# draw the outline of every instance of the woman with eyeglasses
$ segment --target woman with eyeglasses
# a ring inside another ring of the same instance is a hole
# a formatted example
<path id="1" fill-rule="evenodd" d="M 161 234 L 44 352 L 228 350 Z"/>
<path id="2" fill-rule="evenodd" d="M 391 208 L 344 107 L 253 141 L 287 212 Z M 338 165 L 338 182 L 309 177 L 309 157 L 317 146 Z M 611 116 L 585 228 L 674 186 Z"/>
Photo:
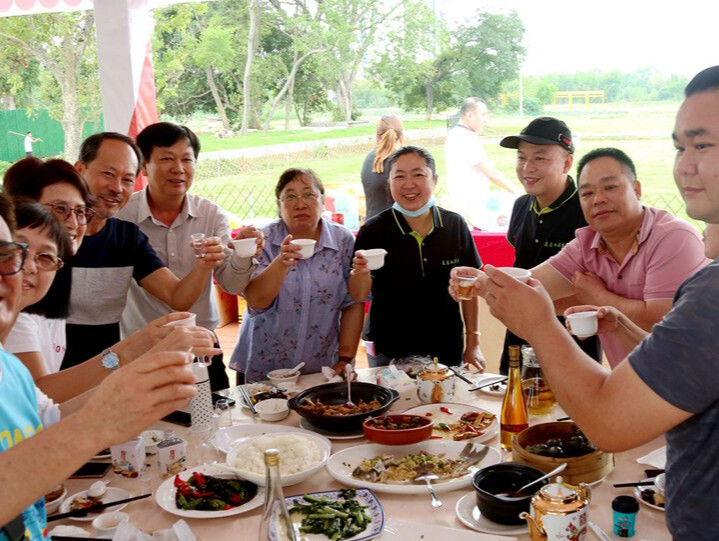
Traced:
<path id="1" fill-rule="evenodd" d="M 19 224 L 16 240 L 36 239 L 38 232 L 49 231 L 51 237 L 57 228 L 64 233 L 64 241 L 57 240 L 54 252 L 47 241 L 42 245 L 49 249 L 38 250 L 14 246 L 13 259 L 6 253 L 5 266 L 23 256 L 24 265 L 17 268 L 15 272 L 23 271 L 22 312 L 10 331 L 0 338 L 6 350 L 16 355 L 29 370 L 37 386 L 56 402 L 63 402 L 95 386 L 111 371 L 143 354 L 165 337 L 172 329 L 161 327 L 168 322 L 186 317 L 188 313 L 175 313 L 159 318 L 112 346 L 113 359 L 98 355 L 70 369 L 59 371 L 64 356 L 66 343 L 65 324 L 68 315 L 71 286 L 70 267 L 73 255 L 82 243 L 88 221 L 92 219 L 94 213 L 90 207 L 92 200 L 86 185 L 72 166 L 63 160 L 51 160 L 44 162 L 36 158 L 26 158 L 13 165 L 5 174 L 3 181 L 5 192 L 15 198 Z M 210 333 L 197 329 L 198 340 L 210 341 L 214 338 Z M 65 262 L 56 262 L 56 269 L 52 270 L 52 255 Z M 36 201 L 40 205 L 29 205 L 29 201 Z"/>
<path id="2" fill-rule="evenodd" d="M 319 372 L 323 366 L 330 366 L 339 372 L 355 357 L 363 320 L 363 305 L 354 303 L 349 293 L 347 284 L 355 239 L 349 230 L 322 217 L 324 205 L 324 187 L 313 170 L 292 168 L 282 173 L 275 189 L 280 218 L 263 229 L 265 244 L 258 266 L 244 293 L 248 306 L 230 365 L 238 374 L 238 382 L 265 379 L 267 373 L 275 369 L 292 367 L 304 361 L 303 373 Z M 300 246 L 291 243 L 297 239 L 310 239 L 316 241 L 311 257 L 304 259 L 300 254 Z"/>

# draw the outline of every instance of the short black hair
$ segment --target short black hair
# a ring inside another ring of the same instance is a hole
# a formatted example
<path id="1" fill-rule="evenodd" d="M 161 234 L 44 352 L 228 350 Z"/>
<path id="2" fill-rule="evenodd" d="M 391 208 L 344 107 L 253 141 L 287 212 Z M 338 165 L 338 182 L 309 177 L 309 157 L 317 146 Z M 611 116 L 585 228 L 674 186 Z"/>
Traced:
<path id="1" fill-rule="evenodd" d="M 63 261 L 67 261 L 72 255 L 72 247 L 70 238 L 66 228 L 57 220 L 53 214 L 37 203 L 27 202 L 17 202 L 15 207 L 16 231 L 25 228 L 42 230 L 57 245 L 58 255 Z M 70 296 L 70 280 L 64 276 L 57 280 L 64 267 L 58 271 L 50 288 L 45 296 L 37 302 L 25 308 L 23 312 L 40 315 L 50 319 L 62 319 L 67 318 L 69 312 Z M 67 277 L 71 278 L 71 274 L 67 273 Z"/>
<path id="2" fill-rule="evenodd" d="M 54 184 L 65 183 L 69 184 L 78 190 L 86 206 L 91 207 L 94 200 L 87 185 L 78 172 L 72 165 L 62 159 L 55 159 L 44 161 L 35 157 L 27 157 L 13 164 L 5 173 L 3 180 L 3 186 L 5 193 L 14 199 L 28 199 L 34 201 L 39 201 L 45 188 Z"/>
<path id="3" fill-rule="evenodd" d="M 687 85 L 685 89 L 685 97 L 688 98 L 698 93 L 715 90 L 719 90 L 719 65 L 706 68 L 693 77 L 691 81 Z"/>
<path id="4" fill-rule="evenodd" d="M 291 181 L 301 178 L 309 179 L 323 196 L 325 193 L 325 188 L 318 176 L 312 169 L 304 168 L 289 168 L 281 174 L 275 188 L 275 195 L 278 201 L 283 190 Z"/>
<path id="5" fill-rule="evenodd" d="M 138 146 L 133 139 L 126 135 L 116 132 L 102 132 L 90 136 L 84 140 L 81 146 L 78 160 L 84 164 L 88 164 L 95 160 L 100 149 L 104 141 L 109 140 L 115 140 L 126 144 L 131 147 L 137 158 L 138 164 L 136 174 L 139 174 L 143 163 L 143 155 Z"/>
<path id="6" fill-rule="evenodd" d="M 599 158 L 608 157 L 613 159 L 620 163 L 623 166 L 633 182 L 637 180 L 637 174 L 635 165 L 631 158 L 626 153 L 619 149 L 611 147 L 604 147 L 595 149 L 587 153 L 580 160 L 577 169 L 577 179 L 579 179 L 584 168 L 588 163 Z"/>
<path id="7" fill-rule="evenodd" d="M 159 122 L 150 125 L 143 129 L 136 137 L 136 141 L 146 161 L 150 160 L 151 154 L 154 147 L 168 147 L 172 146 L 184 137 L 192 147 L 195 159 L 198 158 L 200 150 L 200 143 L 195 133 L 188 127 L 168 122 Z"/>
<path id="8" fill-rule="evenodd" d="M 390 171 L 398 159 L 402 156 L 410 154 L 414 154 L 420 156 L 425 160 L 427 167 L 429 167 L 434 177 L 437 177 L 435 160 L 429 151 L 422 147 L 412 145 L 408 145 L 397 150 L 388 158 L 387 171 Z"/>
<path id="9" fill-rule="evenodd" d="M 480 105 L 486 105 L 486 103 L 483 99 L 476 97 L 467 97 L 460 108 L 459 113 L 460 117 L 464 117 L 468 113 L 476 108 Z"/>

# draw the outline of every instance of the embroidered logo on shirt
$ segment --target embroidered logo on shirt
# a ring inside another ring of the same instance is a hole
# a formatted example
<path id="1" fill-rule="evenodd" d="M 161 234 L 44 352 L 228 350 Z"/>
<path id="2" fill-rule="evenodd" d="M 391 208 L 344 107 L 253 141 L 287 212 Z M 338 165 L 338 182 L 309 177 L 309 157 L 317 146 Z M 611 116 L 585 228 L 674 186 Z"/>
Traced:
<path id="1" fill-rule="evenodd" d="M 445 266 L 455 265 L 459 263 L 461 259 L 457 258 L 456 259 L 446 260 L 442 260 L 442 265 Z"/>

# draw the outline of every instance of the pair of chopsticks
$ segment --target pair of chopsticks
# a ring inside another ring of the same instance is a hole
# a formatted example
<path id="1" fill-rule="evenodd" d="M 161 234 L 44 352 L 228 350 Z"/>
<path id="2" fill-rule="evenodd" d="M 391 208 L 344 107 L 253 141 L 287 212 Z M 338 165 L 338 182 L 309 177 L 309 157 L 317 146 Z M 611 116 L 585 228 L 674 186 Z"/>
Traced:
<path id="1" fill-rule="evenodd" d="M 248 393 L 246 388 L 242 385 L 238 386 L 238 390 L 240 394 L 250 410 L 254 415 L 257 415 L 257 411 Z"/>
<path id="2" fill-rule="evenodd" d="M 79 509 L 63 513 L 51 515 L 47 517 L 47 522 L 50 522 L 71 517 L 85 517 L 89 513 L 94 513 L 103 509 L 131 502 L 137 500 L 146 498 L 151 496 L 151 493 L 115 501 L 96 505 L 85 509 Z M 54 535 L 52 539 L 57 539 Z"/>
<path id="3" fill-rule="evenodd" d="M 474 391 L 478 390 L 498 384 L 505 382 L 508 378 L 507 376 L 503 376 L 496 379 L 473 388 L 469 389 L 469 391 Z"/>
<path id="4" fill-rule="evenodd" d="M 649 480 L 651 481 L 630 482 L 626 483 L 621 483 L 613 484 L 613 487 L 617 488 L 632 487 L 648 486 L 652 486 L 655 484 L 653 480 Z"/>
<path id="5" fill-rule="evenodd" d="M 463 381 L 471 385 L 475 384 L 474 383 L 460 373 L 459 374 L 460 367 L 449 366 L 448 368 L 454 373 L 454 375 Z"/>

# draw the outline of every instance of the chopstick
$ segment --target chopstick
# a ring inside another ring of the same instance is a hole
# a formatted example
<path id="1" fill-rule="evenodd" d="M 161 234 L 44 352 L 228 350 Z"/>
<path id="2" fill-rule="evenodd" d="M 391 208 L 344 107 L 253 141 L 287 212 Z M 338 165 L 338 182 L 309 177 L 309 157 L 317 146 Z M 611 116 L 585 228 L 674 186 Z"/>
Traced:
<path id="1" fill-rule="evenodd" d="M 561 417 L 556 419 L 556 422 L 559 422 L 571 420 L 571 417 L 567 416 L 565 417 Z"/>
<path id="2" fill-rule="evenodd" d="M 94 513 L 106 508 L 131 502 L 137 500 L 147 498 L 151 496 L 151 494 L 146 494 L 142 495 L 106 503 L 99 504 L 86 509 L 79 509 L 63 513 L 51 515 L 47 517 L 47 522 L 54 521 L 70 517 L 82 517 L 87 516 L 88 513 Z"/>
<path id="3" fill-rule="evenodd" d="M 252 413 L 257 416 L 257 411 L 255 407 L 250 398 L 249 394 L 244 386 L 240 385 L 238 389 L 243 399 Z"/>
<path id="4" fill-rule="evenodd" d="M 468 390 L 470 391 L 474 391 L 482 389 L 486 387 L 488 387 L 505 382 L 508 378 L 507 376 L 503 376 L 499 378 L 490 382 L 488 382 L 479 386 L 478 386 Z"/>
<path id="5" fill-rule="evenodd" d="M 101 538 L 80 537 L 68 536 L 64 536 L 52 535 L 52 540 L 55 541 L 105 541 L 105 539 Z"/>
<path id="6" fill-rule="evenodd" d="M 613 484 L 613 487 L 618 488 L 628 487 L 651 486 L 655 484 L 654 481 L 643 481 L 639 482 L 635 482 L 621 483 Z"/>
<path id="7" fill-rule="evenodd" d="M 455 375 L 457 377 L 463 381 L 471 385 L 475 383 L 473 382 L 464 376 L 459 373 L 458 372 L 455 368 L 459 369 L 458 367 L 454 367 L 450 366 L 450 369 Z"/>

